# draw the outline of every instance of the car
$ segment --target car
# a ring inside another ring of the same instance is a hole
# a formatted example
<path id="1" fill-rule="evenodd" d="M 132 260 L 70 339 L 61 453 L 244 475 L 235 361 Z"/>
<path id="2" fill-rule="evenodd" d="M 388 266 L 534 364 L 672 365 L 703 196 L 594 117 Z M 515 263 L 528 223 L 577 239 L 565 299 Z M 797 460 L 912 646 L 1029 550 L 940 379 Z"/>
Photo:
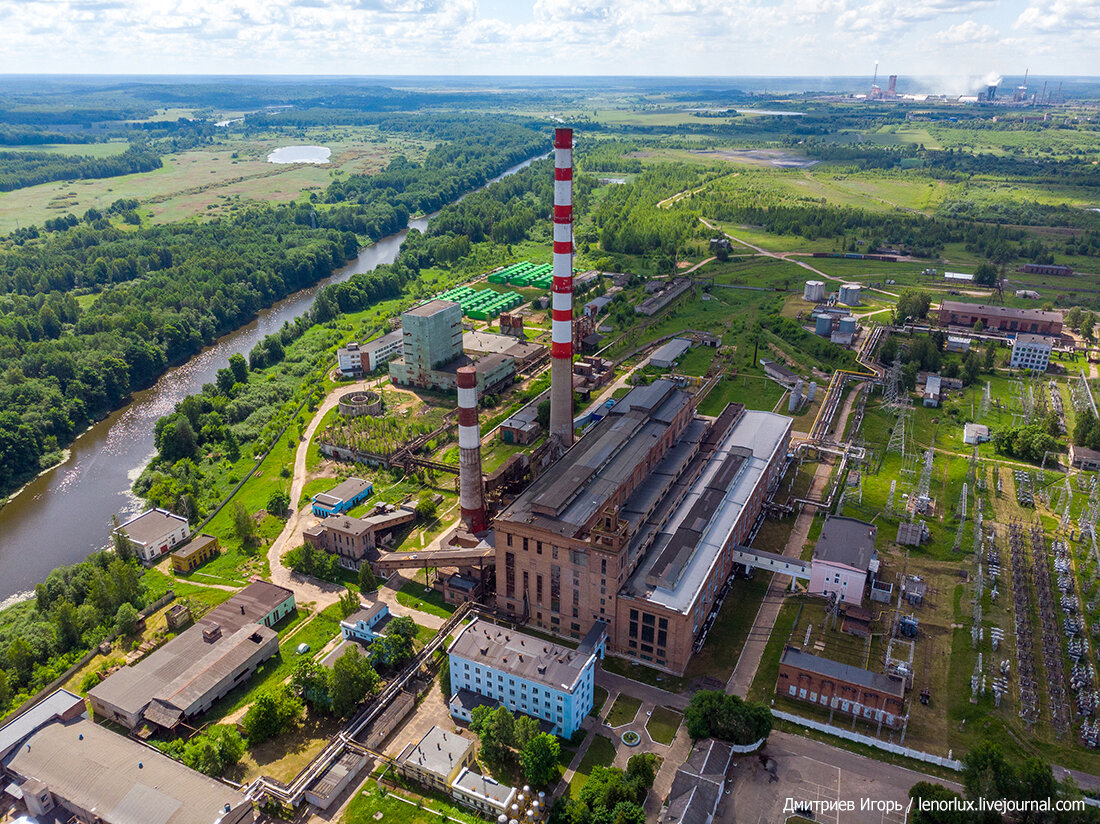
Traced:
<path id="1" fill-rule="evenodd" d="M 296 653 L 299 655 L 303 655 L 309 653 L 311 650 L 310 644 L 304 642 L 300 643 L 296 649 Z"/>
<path id="2" fill-rule="evenodd" d="M 616 399 L 612 398 L 605 402 L 604 406 L 609 409 L 615 406 L 617 402 Z"/>

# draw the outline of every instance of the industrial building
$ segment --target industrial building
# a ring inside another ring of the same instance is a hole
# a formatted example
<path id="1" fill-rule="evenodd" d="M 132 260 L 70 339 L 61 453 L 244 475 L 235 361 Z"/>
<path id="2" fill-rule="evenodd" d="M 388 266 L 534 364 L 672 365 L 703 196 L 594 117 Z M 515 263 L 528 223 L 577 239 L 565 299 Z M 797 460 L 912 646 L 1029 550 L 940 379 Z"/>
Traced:
<path id="1" fill-rule="evenodd" d="M 782 654 L 776 689 L 777 694 L 894 728 L 902 726 L 905 719 L 904 708 L 905 680 L 899 676 L 874 672 L 814 655 L 788 645 Z"/>
<path id="2" fill-rule="evenodd" d="M 683 338 L 674 338 L 658 348 L 650 357 L 649 364 L 659 369 L 670 369 L 674 367 L 677 361 L 687 353 L 692 347 L 691 341 Z"/>
<path id="3" fill-rule="evenodd" d="M 1010 368 L 1017 369 L 1025 369 L 1036 372 L 1045 372 L 1049 366 L 1051 353 L 1055 344 L 1052 338 L 1035 334 L 1020 334 L 1015 337 L 1012 346 L 1012 352 L 1010 362 Z"/>
<path id="4" fill-rule="evenodd" d="M 1021 267 L 1020 271 L 1027 273 L 1036 274 L 1058 276 L 1071 276 L 1075 273 L 1072 267 L 1066 265 L 1056 264 L 1044 264 L 1028 263 Z"/>
<path id="5" fill-rule="evenodd" d="M 530 405 L 521 409 L 501 423 L 498 429 L 501 441 L 507 444 L 523 445 L 533 443 L 541 432 L 541 427 L 537 419 L 537 407 Z"/>
<path id="6" fill-rule="evenodd" d="M 476 745 L 475 740 L 433 725 L 418 742 L 406 744 L 395 760 L 397 772 L 431 789 L 448 794 L 451 786 L 461 770 L 473 765 Z"/>
<path id="7" fill-rule="evenodd" d="M 982 424 L 972 423 L 966 423 L 964 426 L 964 433 L 963 440 L 966 445 L 976 445 L 990 440 L 990 434 L 988 426 Z"/>
<path id="8" fill-rule="evenodd" d="M 514 359 L 516 371 L 526 369 L 544 359 L 548 353 L 544 346 L 520 340 L 513 336 L 481 331 L 472 331 L 463 333 L 462 341 L 465 352 L 476 355 L 504 355 Z"/>
<path id="9" fill-rule="evenodd" d="M 877 526 L 849 517 L 832 516 L 825 521 L 813 553 L 810 580 L 807 591 L 813 595 L 832 596 L 845 603 L 857 606 L 861 605 L 865 588 L 871 576 L 878 571 L 879 565 L 875 545 Z"/>
<path id="10" fill-rule="evenodd" d="M 668 795 L 667 806 L 662 810 L 658 820 L 659 824 L 711 824 L 726 790 L 728 775 L 736 764 L 732 747 L 724 742 L 709 738 L 696 741 L 685 763 L 678 768 Z"/>
<path id="11" fill-rule="evenodd" d="M 921 392 L 922 396 L 922 402 L 925 407 L 939 407 L 942 397 L 942 377 L 938 374 L 928 374 Z"/>
<path id="12" fill-rule="evenodd" d="M 256 581 L 208 613 L 188 629 L 132 666 L 121 668 L 89 691 L 88 697 L 96 714 L 131 729 L 146 721 L 170 731 L 183 721 L 208 710 L 214 702 L 245 681 L 260 664 L 278 652 L 278 636 L 272 627 L 295 610 L 294 592 L 266 581 Z"/>
<path id="13" fill-rule="evenodd" d="M 435 299 L 407 311 L 402 316 L 402 354 L 389 362 L 389 375 L 395 384 L 447 391 L 455 390 L 457 386 L 457 370 L 464 366 L 472 366 L 476 373 L 478 390 L 492 391 L 509 383 L 514 377 L 516 366 L 512 356 L 496 353 L 486 355 L 475 360 L 463 354 L 462 306 L 457 302 Z"/>
<path id="14" fill-rule="evenodd" d="M 338 369 L 344 377 L 356 376 L 372 372 L 389 362 L 402 351 L 403 339 L 403 330 L 397 329 L 375 340 L 362 344 L 351 341 L 337 351 Z"/>
<path id="15" fill-rule="evenodd" d="M 316 493 L 312 499 L 312 511 L 315 516 L 325 518 L 330 516 L 344 514 L 368 498 L 373 494 L 373 487 L 372 483 L 363 479 L 352 477 L 342 482 L 326 492 Z"/>
<path id="16" fill-rule="evenodd" d="M 138 557 L 145 562 L 154 561 L 188 539 L 190 535 L 190 528 L 187 519 L 163 509 L 155 508 L 146 511 L 120 525 L 116 531 L 125 535 L 133 546 Z"/>
<path id="17" fill-rule="evenodd" d="M 381 636 L 376 632 L 375 628 L 384 623 L 390 616 L 388 607 L 383 601 L 368 607 L 362 606 L 340 622 L 341 636 L 346 640 L 353 640 L 368 645 Z"/>
<path id="18" fill-rule="evenodd" d="M 607 625 L 596 621 L 576 650 L 567 648 L 522 632 L 481 620 L 475 620 L 460 630 L 448 648 L 452 696 L 450 701 L 451 715 L 468 723 L 473 708 L 487 701 L 536 718 L 550 731 L 564 738 L 570 738 L 593 707 L 596 661 L 603 657 Z"/>
<path id="19" fill-rule="evenodd" d="M 1100 451 L 1071 444 L 1069 448 L 1069 461 L 1071 466 L 1075 468 L 1087 471 L 1093 471 L 1100 470 Z"/>
<path id="20" fill-rule="evenodd" d="M 610 650 L 679 675 L 686 667 L 695 640 L 733 566 L 732 549 L 748 538 L 769 491 L 775 486 L 785 464 L 791 419 L 730 404 L 716 419 L 696 416 L 693 397 L 666 379 L 632 390 L 574 447 L 530 485 L 496 520 L 497 606 L 552 632 L 580 639 L 597 622 L 611 622 Z"/>
<path id="21" fill-rule="evenodd" d="M 49 821 L 78 821 L 90 824 L 248 824 L 255 820 L 252 802 L 236 789 L 197 772 L 151 748 L 88 720 L 82 698 L 65 690 L 59 690 L 0 728 L 0 757 L 7 794 L 21 801 L 29 814 Z"/>
<path id="22" fill-rule="evenodd" d="M 219 543 L 216 537 L 206 534 L 201 534 L 192 538 L 188 543 L 171 553 L 171 561 L 173 572 L 183 574 L 189 573 L 205 562 L 219 555 Z"/>
<path id="23" fill-rule="evenodd" d="M 962 326 L 970 328 L 980 321 L 986 330 L 1004 332 L 1028 332 L 1037 334 L 1059 336 L 1063 327 L 1063 316 L 1061 312 L 984 305 L 955 301 L 943 301 L 938 312 L 940 326 Z"/>
<path id="24" fill-rule="evenodd" d="M 391 511 L 376 512 L 361 518 L 341 517 L 329 517 L 303 531 L 303 538 L 316 548 L 337 556 L 341 567 L 357 570 L 364 560 L 373 560 L 386 535 L 395 528 L 415 521 L 414 506 L 410 504 Z"/>

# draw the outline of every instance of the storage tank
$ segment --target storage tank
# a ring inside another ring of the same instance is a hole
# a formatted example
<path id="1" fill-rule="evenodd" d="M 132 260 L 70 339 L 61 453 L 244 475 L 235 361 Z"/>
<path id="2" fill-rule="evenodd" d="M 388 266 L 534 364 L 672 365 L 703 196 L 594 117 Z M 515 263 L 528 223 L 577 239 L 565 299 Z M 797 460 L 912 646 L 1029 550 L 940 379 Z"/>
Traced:
<path id="1" fill-rule="evenodd" d="M 853 316 L 850 315 L 842 317 L 839 321 L 838 331 L 842 334 L 855 334 L 857 326 L 857 319 Z"/>
<path id="2" fill-rule="evenodd" d="M 816 316 L 815 327 L 815 332 L 818 336 L 829 337 L 832 330 L 832 316 L 826 313 L 821 313 Z"/>
<path id="3" fill-rule="evenodd" d="M 823 281 L 811 280 L 805 283 L 804 288 L 804 300 L 814 302 L 819 302 L 825 299 L 825 286 Z"/>
<path id="4" fill-rule="evenodd" d="M 846 284 L 841 286 L 838 298 L 839 303 L 850 306 L 855 306 L 860 305 L 861 287 L 859 284 Z"/>
<path id="5" fill-rule="evenodd" d="M 793 413 L 800 407 L 802 400 L 802 396 L 803 382 L 800 378 L 790 393 L 788 409 L 789 413 Z"/>
<path id="6" fill-rule="evenodd" d="M 808 390 L 806 395 L 806 399 L 807 403 L 813 403 L 816 395 L 816 382 L 810 382 L 808 386 Z"/>

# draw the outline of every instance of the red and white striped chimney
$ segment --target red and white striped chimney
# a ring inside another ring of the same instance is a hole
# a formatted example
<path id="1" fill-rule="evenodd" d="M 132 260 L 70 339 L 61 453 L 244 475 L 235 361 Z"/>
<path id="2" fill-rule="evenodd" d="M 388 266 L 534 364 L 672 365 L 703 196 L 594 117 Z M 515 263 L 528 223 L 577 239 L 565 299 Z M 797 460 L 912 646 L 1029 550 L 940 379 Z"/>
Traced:
<path id="1" fill-rule="evenodd" d="M 573 277 L 572 128 L 557 128 L 553 140 L 555 161 L 554 178 L 552 319 L 550 414 L 550 435 L 556 435 L 568 447 L 573 441 L 572 337 L 573 331 Z"/>
<path id="2" fill-rule="evenodd" d="M 465 366 L 457 369 L 459 460 L 459 500 L 462 519 L 473 534 L 484 532 L 487 528 L 487 519 L 483 488 L 476 380 L 476 373 L 473 367 Z"/>

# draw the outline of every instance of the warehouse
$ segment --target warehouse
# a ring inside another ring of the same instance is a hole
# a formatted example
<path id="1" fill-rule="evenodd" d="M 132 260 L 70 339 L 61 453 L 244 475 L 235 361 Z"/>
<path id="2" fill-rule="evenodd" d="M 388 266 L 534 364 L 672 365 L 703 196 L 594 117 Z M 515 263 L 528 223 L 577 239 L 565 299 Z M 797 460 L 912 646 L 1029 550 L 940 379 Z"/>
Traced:
<path id="1" fill-rule="evenodd" d="M 674 338 L 652 353 L 649 364 L 659 369 L 671 369 L 681 357 L 691 349 L 691 341 L 683 338 Z"/>
<path id="2" fill-rule="evenodd" d="M 1025 332 L 1057 336 L 1061 334 L 1063 323 L 1062 312 L 1033 309 L 1021 309 L 1002 306 L 994 306 L 954 301 L 943 301 L 938 312 L 940 326 L 963 326 L 971 328 L 980 322 L 986 330 L 1005 332 Z"/>
<path id="3" fill-rule="evenodd" d="M 264 581 L 256 581 L 208 613 L 191 627 L 134 665 L 121 668 L 87 693 L 93 710 L 98 715 L 131 729 L 146 721 L 167 729 L 173 729 L 184 720 L 208 710 L 213 703 L 251 675 L 259 665 L 278 652 L 278 636 L 272 627 L 295 610 L 294 592 Z"/>

